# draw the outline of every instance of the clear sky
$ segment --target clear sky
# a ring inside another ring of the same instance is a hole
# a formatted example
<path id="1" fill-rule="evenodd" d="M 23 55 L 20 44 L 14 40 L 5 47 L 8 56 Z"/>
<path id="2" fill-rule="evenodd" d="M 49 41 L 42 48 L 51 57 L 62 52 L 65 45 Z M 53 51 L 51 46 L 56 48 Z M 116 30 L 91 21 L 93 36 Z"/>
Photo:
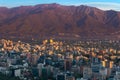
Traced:
<path id="1" fill-rule="evenodd" d="M 0 0 L 0 6 L 13 7 L 21 6 L 32 5 L 41 4 L 56 3 L 64 5 L 82 5 L 80 4 L 85 5 L 96 7 L 104 10 L 108 10 L 113 9 L 111 10 L 116 10 L 120 11 L 120 0 Z"/>

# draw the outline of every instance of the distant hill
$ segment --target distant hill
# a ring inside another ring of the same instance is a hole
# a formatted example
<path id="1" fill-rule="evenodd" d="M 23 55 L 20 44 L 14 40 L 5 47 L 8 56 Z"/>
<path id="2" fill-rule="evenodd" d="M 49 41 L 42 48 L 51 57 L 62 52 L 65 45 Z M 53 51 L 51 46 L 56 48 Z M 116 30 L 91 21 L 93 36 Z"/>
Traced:
<path id="1" fill-rule="evenodd" d="M 105 11 L 95 8 L 96 7 L 91 7 L 83 5 L 79 6 L 66 6 L 53 3 L 55 4 L 42 4 L 34 6 L 24 6 L 12 8 L 8 8 L 2 7 L 0 9 L 0 37 L 3 38 L 3 37 L 6 38 L 36 38 L 49 37 L 53 37 L 60 38 L 58 37 L 65 38 L 103 38 L 107 37 L 111 38 L 114 37 L 119 38 L 120 32 L 120 12 L 114 11 L 113 10 Z"/>

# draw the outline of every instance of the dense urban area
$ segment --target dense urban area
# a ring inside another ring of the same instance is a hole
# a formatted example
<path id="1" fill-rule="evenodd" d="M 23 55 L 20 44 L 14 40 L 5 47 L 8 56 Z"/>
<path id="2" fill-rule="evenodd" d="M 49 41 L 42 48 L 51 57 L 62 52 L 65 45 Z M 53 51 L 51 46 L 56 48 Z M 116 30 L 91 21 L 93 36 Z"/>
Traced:
<path id="1" fill-rule="evenodd" d="M 75 40 L 77 41 L 71 40 L 60 40 L 50 39 L 42 40 L 36 43 L 28 43 L 20 41 L 15 41 L 3 39 L 1 39 L 0 42 L 0 80 L 120 80 L 120 41 L 118 40 Z"/>

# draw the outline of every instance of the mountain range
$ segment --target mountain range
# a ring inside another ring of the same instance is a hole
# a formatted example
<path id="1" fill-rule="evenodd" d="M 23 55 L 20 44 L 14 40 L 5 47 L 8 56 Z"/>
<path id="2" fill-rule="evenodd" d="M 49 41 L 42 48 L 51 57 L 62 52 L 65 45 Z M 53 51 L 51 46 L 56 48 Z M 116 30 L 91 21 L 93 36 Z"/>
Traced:
<path id="1" fill-rule="evenodd" d="M 67 6 L 54 3 L 52 4 L 41 4 L 33 6 L 24 6 L 16 7 L 12 8 L 0 7 L 0 38 L 19 38 L 23 39 L 30 38 L 28 39 L 35 38 L 51 37 L 58 38 L 120 38 L 120 12 L 114 11 L 115 10 L 110 10 L 104 11 L 97 8 L 84 5 L 76 6 Z"/>

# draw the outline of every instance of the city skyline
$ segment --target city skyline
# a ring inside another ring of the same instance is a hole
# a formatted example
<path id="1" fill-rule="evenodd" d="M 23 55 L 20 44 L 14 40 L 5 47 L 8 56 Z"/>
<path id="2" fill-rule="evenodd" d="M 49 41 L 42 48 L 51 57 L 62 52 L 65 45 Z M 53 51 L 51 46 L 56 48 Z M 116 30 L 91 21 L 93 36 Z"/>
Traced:
<path id="1" fill-rule="evenodd" d="M 74 6 L 85 5 L 95 7 L 96 7 L 103 10 L 111 10 L 112 9 L 113 10 L 120 11 L 119 6 L 120 8 L 120 1 L 116 0 L 117 1 L 113 0 L 106 1 L 104 0 L 98 0 L 100 1 L 94 0 L 88 0 L 90 1 L 86 0 L 76 0 L 72 1 L 72 0 L 71 1 L 67 0 L 43 0 L 45 1 L 39 0 L 19 0 L 21 1 L 17 0 L 9 0 L 11 1 L 5 0 L 0 0 L 0 7 L 8 7 L 9 8 L 21 6 L 29 6 L 29 5 L 33 6 L 39 4 L 46 4 L 57 3 L 63 5 L 76 5 Z"/>

